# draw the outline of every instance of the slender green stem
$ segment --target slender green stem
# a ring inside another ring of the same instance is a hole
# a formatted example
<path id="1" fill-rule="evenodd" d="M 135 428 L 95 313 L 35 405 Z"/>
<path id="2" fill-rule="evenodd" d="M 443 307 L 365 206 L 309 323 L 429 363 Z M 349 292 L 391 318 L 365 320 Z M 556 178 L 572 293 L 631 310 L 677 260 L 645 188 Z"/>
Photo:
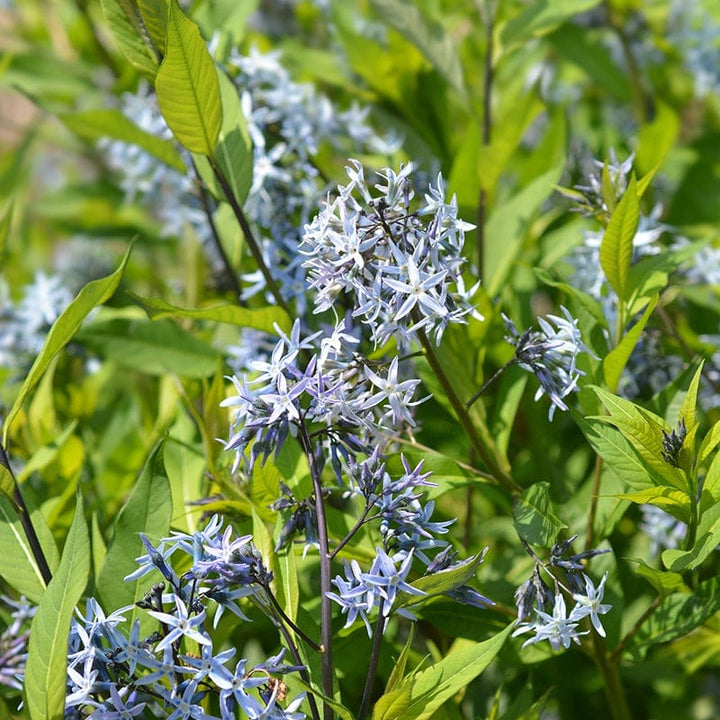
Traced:
<path id="1" fill-rule="evenodd" d="M 602 473 L 604 462 L 601 456 L 597 455 L 596 457 L 593 478 L 593 483 L 590 507 L 587 524 L 585 543 L 585 549 L 588 550 L 593 547 L 594 539 L 594 529 L 597 513 L 597 509 L 599 498 Z"/>
<path id="2" fill-rule="evenodd" d="M 641 627 L 647 620 L 659 607 L 662 601 L 662 596 L 657 596 L 653 602 L 642 614 L 613 650 L 610 657 L 613 662 L 617 662 L 621 656 L 629 642 L 634 637 Z"/>
<path id="3" fill-rule="evenodd" d="M 434 347 L 421 327 L 417 332 L 418 338 L 424 350 L 427 359 L 468 438 L 473 450 L 493 476 L 494 480 L 512 494 L 520 493 L 521 489 L 506 471 L 502 469 L 476 429 L 465 405 L 460 399 L 445 372 L 440 362 Z"/>
<path id="4" fill-rule="evenodd" d="M 209 194 L 201 179 L 197 166 L 194 161 L 192 163 L 196 178 L 200 200 L 211 231 L 211 235 L 215 249 L 219 256 L 227 278 L 230 284 L 239 304 L 243 305 L 242 296 L 242 291 L 236 271 L 233 267 L 222 243 L 212 213 L 212 209 L 209 198 Z"/>
<path id="5" fill-rule="evenodd" d="M 621 683 L 617 665 L 608 651 L 603 638 L 596 633 L 592 632 L 595 660 L 603 676 L 605 691 L 613 720 L 632 720 L 632 718 L 624 689 Z"/>
<path id="6" fill-rule="evenodd" d="M 322 652 L 322 648 L 305 634 L 286 614 L 278 602 L 269 585 L 262 585 L 271 603 L 280 617 L 287 625 L 291 629 L 313 649 L 317 652 Z"/>
<path id="7" fill-rule="evenodd" d="M 484 17 L 486 46 L 483 67 L 483 107 L 482 130 L 482 146 L 487 146 L 491 143 L 492 123 L 492 96 L 493 74 L 493 58 L 494 46 L 493 42 L 495 14 L 492 1 L 488 0 L 484 3 Z M 487 207 L 487 190 L 483 187 L 479 191 L 477 215 L 477 233 L 476 240 L 478 277 L 482 278 L 484 273 L 484 260 L 485 230 Z"/>
<path id="8" fill-rule="evenodd" d="M 339 552 L 354 536 L 360 528 L 366 521 L 371 508 L 367 503 L 366 506 L 361 516 L 347 534 L 334 549 L 330 555 L 330 560 L 334 559 Z"/>
<path id="9" fill-rule="evenodd" d="M 288 306 L 281 294 L 279 287 L 263 258 L 260 247 L 248 222 L 244 212 L 237 200 L 227 179 L 221 169 L 212 158 L 209 158 L 213 172 L 241 228 L 248 246 L 265 280 L 268 289 L 273 296 L 277 305 L 282 308 L 289 314 L 291 314 Z"/>
<path id="10" fill-rule="evenodd" d="M 369 706 L 378 666 L 383 636 L 387 619 L 383 614 L 384 603 L 382 599 L 379 606 L 377 623 L 375 629 L 369 666 L 360 707 L 357 716 L 357 720 L 364 720 L 367 711 Z"/>
<path id="11" fill-rule="evenodd" d="M 331 590 L 331 557 L 329 553 L 329 543 L 322 484 L 319 470 L 316 463 L 312 443 L 305 426 L 302 422 L 298 424 L 301 444 L 308 461 L 314 491 L 318 530 L 318 539 L 320 558 L 321 639 L 323 651 L 321 658 L 322 691 L 327 697 L 332 698 L 334 694 L 333 689 L 332 627 L 332 612 L 331 601 L 328 594 Z M 333 720 L 333 709 L 328 705 L 324 703 L 323 714 L 324 720 Z"/>
<path id="12" fill-rule="evenodd" d="M 18 512 L 20 521 L 27 540 L 45 584 L 48 585 L 52 579 L 52 575 L 44 553 L 32 522 L 29 511 L 24 501 L 19 485 L 13 471 L 8 457 L 1 442 L 0 444 L 0 464 L 6 468 L 13 482 L 13 501 Z"/>
<path id="13" fill-rule="evenodd" d="M 468 409 L 476 402 L 487 389 L 492 384 L 504 373 L 506 369 L 516 362 L 517 357 L 514 357 L 495 372 L 489 379 L 485 381 L 480 389 L 466 402 L 465 407 Z"/>

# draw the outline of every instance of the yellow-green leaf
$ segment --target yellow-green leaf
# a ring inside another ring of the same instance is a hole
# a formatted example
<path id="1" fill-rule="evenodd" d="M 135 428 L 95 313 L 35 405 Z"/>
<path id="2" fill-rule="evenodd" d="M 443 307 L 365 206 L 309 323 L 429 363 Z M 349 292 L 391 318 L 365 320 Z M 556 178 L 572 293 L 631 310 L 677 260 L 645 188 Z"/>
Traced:
<path id="1" fill-rule="evenodd" d="M 21 409 L 24 402 L 40 380 L 55 356 L 69 343 L 80 327 L 83 321 L 94 307 L 107 301 L 117 289 L 123 274 L 132 248 L 130 247 L 117 270 L 109 276 L 92 281 L 85 286 L 57 319 L 50 330 L 44 345 L 26 377 L 14 402 L 6 417 L 3 428 L 2 441 L 3 446 L 7 447 L 8 434 L 13 421 Z"/>
<path id="2" fill-rule="evenodd" d="M 25 701 L 31 720 L 63 720 L 65 704 L 68 640 L 72 615 L 88 581 L 90 566 L 90 545 L 81 501 L 78 497 L 74 519 L 67 538 L 58 570 L 40 600 L 37 612 L 32 622 L 25 678 Z"/>
<path id="3" fill-rule="evenodd" d="M 197 26 L 184 15 L 176 0 L 171 0 L 167 31 L 166 55 L 157 73 L 155 86 L 161 111 L 168 125 L 179 141 L 190 151 L 209 156 L 213 155 L 222 123 L 222 106 L 217 71 Z"/>
<path id="4" fill-rule="evenodd" d="M 626 289 L 627 277 L 632 257 L 633 242 L 639 219 L 639 200 L 637 194 L 637 183 L 633 174 L 622 198 L 613 212 L 603 238 L 600 250 L 600 259 L 601 265 L 610 285 L 617 294 L 621 302 L 626 300 Z"/>
<path id="5" fill-rule="evenodd" d="M 145 77 L 152 82 L 155 78 L 158 62 L 154 52 L 145 40 L 142 17 L 133 3 L 128 0 L 101 0 L 101 4 L 105 17 L 113 35 L 121 51 L 128 61 Z"/>

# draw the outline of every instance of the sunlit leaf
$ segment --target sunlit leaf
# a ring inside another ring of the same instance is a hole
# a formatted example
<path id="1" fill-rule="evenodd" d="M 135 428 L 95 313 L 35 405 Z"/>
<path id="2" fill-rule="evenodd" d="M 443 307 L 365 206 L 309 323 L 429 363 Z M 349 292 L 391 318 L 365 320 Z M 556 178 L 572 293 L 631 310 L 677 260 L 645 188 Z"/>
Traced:
<path id="1" fill-rule="evenodd" d="M 90 550 L 88 532 L 83 513 L 82 502 L 78 499 L 74 519 L 65 543 L 60 564 L 47 589 L 40 599 L 36 614 L 32 622 L 25 675 L 24 693 L 31 720 L 62 720 L 65 706 L 68 640 L 72 615 L 88 581 L 90 569 Z"/>
<path id="2" fill-rule="evenodd" d="M 167 31 L 166 55 L 157 73 L 155 84 L 159 105 L 164 118 L 177 139 L 190 151 L 209 156 L 213 155 L 222 124 L 222 105 L 216 68 L 196 25 L 186 17 L 175 0 L 171 0 Z"/>

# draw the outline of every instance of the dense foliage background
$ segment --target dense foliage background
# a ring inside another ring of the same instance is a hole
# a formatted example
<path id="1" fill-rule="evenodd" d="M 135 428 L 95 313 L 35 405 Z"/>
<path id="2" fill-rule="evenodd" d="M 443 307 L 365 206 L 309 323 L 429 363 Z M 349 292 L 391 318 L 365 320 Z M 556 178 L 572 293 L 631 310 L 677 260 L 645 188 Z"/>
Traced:
<path id="1" fill-rule="evenodd" d="M 720 7 L 713 1 L 536 0 L 193 0 L 5 0 L 0 5 L 0 417 L 2 421 L 0 716 L 11 718 L 280 717 L 467 718 L 711 718 L 720 715 L 720 586 L 716 548 L 720 539 L 720 50 Z M 314 352 L 346 394 L 328 416 L 317 409 L 328 386 L 308 390 Z M 237 648 L 229 667 L 202 681 L 188 669 L 210 635 L 214 654 Z M 363 489 L 360 469 L 374 447 L 383 454 L 385 490 Z M 372 231 L 331 257 L 328 228 L 348 233 L 347 217 Z M 223 619 L 169 638 L 170 618 L 211 616 L 224 607 Z M 143 672 L 127 659 L 128 634 L 137 615 L 145 643 Z M 283 648 L 309 670 L 305 675 L 267 660 Z M 255 575 L 231 574 L 230 536 Z M 302 635 L 333 646 L 332 674 Z M 360 607 L 348 587 L 364 591 L 359 621 L 345 626 L 347 609 Z M 151 593 L 116 626 L 103 618 Z M 566 617 L 578 595 L 593 601 L 593 612 Z M 346 580 L 331 587 L 342 599 L 321 599 L 328 572 Z M 229 578 L 241 588 L 233 598 L 211 593 Z M 257 383 L 276 383 L 261 415 Z M 253 701 L 225 686 L 240 658 L 234 674 Z M 447 545 L 458 556 L 437 560 Z M 343 317 L 345 339 L 332 332 Z"/>

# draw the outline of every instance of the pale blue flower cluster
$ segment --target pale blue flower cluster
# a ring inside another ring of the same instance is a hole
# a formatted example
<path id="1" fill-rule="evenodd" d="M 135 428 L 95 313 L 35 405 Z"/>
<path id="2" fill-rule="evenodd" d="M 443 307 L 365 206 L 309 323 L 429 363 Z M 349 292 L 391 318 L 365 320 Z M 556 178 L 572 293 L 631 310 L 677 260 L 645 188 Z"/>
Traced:
<path id="1" fill-rule="evenodd" d="M 382 345 L 393 337 L 402 346 L 407 346 L 415 333 L 421 329 L 439 343 L 446 327 L 452 323 L 464 323 L 468 314 L 482 319 L 470 301 L 476 288 L 466 289 L 462 273 L 465 262 L 463 254 L 465 232 L 475 227 L 459 219 L 455 196 L 447 202 L 443 178 L 439 175 L 435 186 L 430 187 L 421 206 L 414 204 L 413 165 L 409 163 L 398 172 L 388 168 L 378 172 L 380 180 L 371 187 L 365 179 L 363 165 L 353 159 L 346 169 L 350 182 L 338 188 L 338 195 L 327 200 L 323 209 L 305 229 L 301 251 L 308 257 L 305 262 L 317 313 L 342 306 L 348 294 L 354 317 L 370 330 L 375 345 Z"/>
<path id="2" fill-rule="evenodd" d="M 357 339 L 345 331 L 344 323 L 338 323 L 330 336 L 319 340 L 321 332 L 301 339 L 300 321 L 296 321 L 289 337 L 282 334 L 268 361 L 254 361 L 251 368 L 260 374 L 251 379 L 231 377 L 237 393 L 220 404 L 233 408 L 231 437 L 225 445 L 226 449 L 236 451 L 235 470 L 243 456 L 250 471 L 256 458 L 278 452 L 289 435 L 297 436 L 300 426 L 313 425 L 322 427 L 333 457 L 339 453 L 344 457 L 359 450 L 370 452 L 370 438 L 382 431 L 415 424 L 410 409 L 418 402 L 413 399 L 419 379 L 401 380 L 398 376 L 399 358 L 373 366 L 353 350 Z M 311 353 L 309 360 L 304 360 L 304 353 Z"/>
<path id="3" fill-rule="evenodd" d="M 88 599 L 85 614 L 73 619 L 69 645 L 65 717 L 95 720 L 126 720 L 137 717 L 176 720 L 236 720 L 239 709 L 250 719 L 301 720 L 306 716 L 300 709 L 305 693 L 285 705 L 285 686 L 279 676 L 303 670 L 302 666 L 283 664 L 284 651 L 253 667 L 242 657 L 232 667 L 228 666 L 237 649 L 218 647 L 212 633 L 225 609 L 248 621 L 237 601 L 249 597 L 278 624 L 282 619 L 276 612 L 270 588 L 271 574 L 248 536 L 237 536 L 229 525 L 223 530 L 222 521 L 215 515 L 202 530 L 190 534 L 174 532 L 155 546 L 143 535 L 145 553 L 137 558 L 139 568 L 124 579 L 131 582 L 153 571 L 161 579 L 136 605 L 157 623 L 151 633 L 143 629 L 133 606 L 120 608 L 107 617 L 95 598 Z M 180 575 L 175 567 L 186 567 L 190 566 Z M 211 626 L 207 612 L 214 613 Z M 191 651 L 199 646 L 200 656 Z"/>
<path id="4" fill-rule="evenodd" d="M 18 601 L 5 596 L 0 596 L 0 602 L 11 609 L 9 616 L 9 622 L 0 635 L 0 684 L 18 690 L 22 690 L 27 659 L 30 622 L 36 611 L 37 607 L 31 604 L 22 596 Z"/>
<path id="5" fill-rule="evenodd" d="M 387 157 L 399 150 L 398 138 L 378 134 L 368 122 L 369 108 L 355 103 L 347 110 L 341 110 L 311 84 L 295 82 L 281 63 L 281 52 L 262 53 L 253 46 L 246 56 L 234 50 L 228 61 L 228 67 L 238 73 L 234 77 L 253 147 L 253 181 L 244 209 L 257 231 L 266 265 L 271 267 L 284 297 L 296 302 L 298 314 L 304 313 L 305 273 L 298 251 L 303 226 L 308 222 L 329 187 L 315 157 L 324 146 L 343 156 L 359 153 Z M 244 298 L 265 290 L 265 279 L 258 271 L 243 278 L 246 283 Z"/>
<path id="6" fill-rule="evenodd" d="M 613 606 L 602 603 L 607 576 L 606 572 L 597 587 L 585 573 L 582 561 L 609 551 L 593 549 L 572 554 L 571 547 L 576 535 L 565 541 L 557 543 L 551 548 L 549 561 L 542 564 L 537 560 L 531 577 L 516 590 L 515 598 L 518 611 L 517 626 L 512 635 L 516 636 L 529 632 L 535 635 L 523 643 L 523 647 L 548 640 L 554 650 L 569 648 L 572 642 L 580 645 L 580 638 L 590 631 L 579 631 L 578 627 L 583 618 L 588 617 L 595 631 L 604 638 L 606 633 L 599 616 L 607 613 Z M 567 584 L 563 591 L 557 577 L 553 577 L 554 591 L 543 579 L 541 571 L 549 571 L 553 567 L 563 571 Z M 565 596 L 571 597 L 576 603 L 568 615 Z"/>
<path id="7" fill-rule="evenodd" d="M 0 368 L 5 368 L 24 373 L 43 347 L 49 329 L 73 298 L 72 294 L 60 275 L 48 275 L 38 271 L 33 282 L 23 287 L 21 298 L 14 303 L 10 297 L 7 285 L 0 281 Z"/>
<path id="8" fill-rule="evenodd" d="M 582 341 L 577 322 L 565 307 L 561 307 L 564 317 L 549 315 L 545 318 L 538 318 L 540 331 L 529 329 L 520 334 L 512 321 L 503 315 L 506 326 L 510 334 L 505 339 L 515 346 L 514 362 L 535 375 L 541 384 L 535 395 L 536 401 L 546 393 L 550 400 L 549 419 L 552 420 L 556 409 L 568 410 L 564 398 L 577 389 L 579 378 L 585 374 L 576 366 L 577 356 L 582 352 L 593 354 Z"/>

